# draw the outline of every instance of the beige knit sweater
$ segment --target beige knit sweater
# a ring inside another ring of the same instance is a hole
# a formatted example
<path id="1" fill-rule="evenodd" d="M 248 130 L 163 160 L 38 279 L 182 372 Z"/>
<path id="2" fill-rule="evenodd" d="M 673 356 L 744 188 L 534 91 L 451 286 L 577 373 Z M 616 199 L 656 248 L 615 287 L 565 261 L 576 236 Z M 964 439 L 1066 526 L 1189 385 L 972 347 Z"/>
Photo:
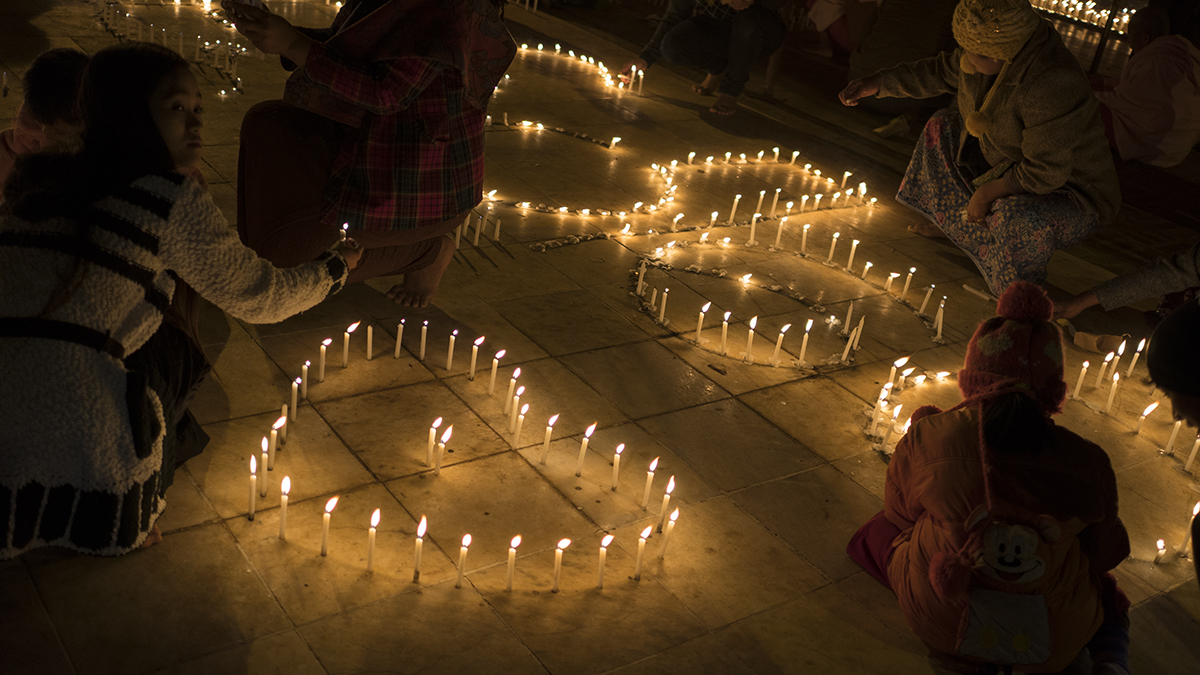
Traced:
<path id="1" fill-rule="evenodd" d="M 1008 180 L 1026 192 L 1037 194 L 1067 192 L 1084 212 L 1096 214 L 1102 224 L 1112 220 L 1120 206 L 1120 188 L 1098 108 L 1084 72 L 1052 26 L 1044 20 L 994 85 L 998 88 L 984 112 L 993 121 L 990 130 L 978 139 L 985 158 L 993 168 L 1008 160 L 1013 163 Z M 958 109 L 964 116 L 979 109 L 988 95 L 990 76 L 965 73 L 960 69 L 961 47 L 940 55 L 880 71 L 882 82 L 879 97 L 925 98 L 945 93 L 956 93 Z"/>

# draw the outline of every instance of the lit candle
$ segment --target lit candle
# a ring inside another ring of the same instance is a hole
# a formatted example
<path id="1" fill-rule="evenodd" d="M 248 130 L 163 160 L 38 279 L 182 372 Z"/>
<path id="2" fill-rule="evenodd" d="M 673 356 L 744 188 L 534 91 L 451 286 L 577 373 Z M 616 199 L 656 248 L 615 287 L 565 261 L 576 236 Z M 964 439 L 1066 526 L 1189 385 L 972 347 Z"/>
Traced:
<path id="1" fill-rule="evenodd" d="M 1093 388 L 1099 387 L 1105 376 L 1109 365 L 1115 357 L 1115 352 L 1109 352 L 1105 358 L 1099 371 Z"/>
<path id="2" fill-rule="evenodd" d="M 857 247 L 861 241 L 857 239 L 852 239 L 852 246 L 848 261 L 846 268 L 848 271 L 852 270 Z"/>
<path id="3" fill-rule="evenodd" d="M 667 299 L 669 291 L 669 288 L 665 288 L 663 293 L 662 300 L 659 310 L 658 322 L 663 325 L 665 318 L 665 314 L 667 303 Z"/>
<path id="4" fill-rule="evenodd" d="M 777 206 L 781 191 L 781 188 L 776 188 L 771 207 L 770 213 L 770 217 L 774 218 L 776 215 Z"/>
<path id="5" fill-rule="evenodd" d="M 414 557 L 414 562 L 413 583 L 419 582 L 423 548 L 423 538 L 427 529 L 427 518 L 423 514 L 416 530 Z"/>
<path id="6" fill-rule="evenodd" d="M 647 265 L 646 261 L 643 260 L 640 265 L 639 270 L 636 291 L 636 293 L 639 297 L 643 295 L 644 283 L 644 278 Z"/>
<path id="7" fill-rule="evenodd" d="M 831 263 L 833 259 L 835 249 L 838 242 L 840 236 L 840 232 L 835 232 L 832 237 L 831 245 L 827 261 Z"/>
<path id="8" fill-rule="evenodd" d="M 253 452 L 250 458 L 249 502 L 248 511 L 248 518 L 251 522 L 254 520 L 256 504 L 257 462 Z"/>
<path id="9" fill-rule="evenodd" d="M 343 338 L 343 343 L 342 366 L 344 368 L 348 367 L 349 345 L 351 333 L 355 331 L 361 322 L 356 322 L 349 326 L 344 333 Z"/>
<path id="10" fill-rule="evenodd" d="M 675 487 L 675 478 L 673 474 L 669 479 L 664 495 L 660 512 L 660 518 L 657 530 L 661 531 L 664 522 L 667 516 L 672 493 Z"/>
<path id="11" fill-rule="evenodd" d="M 571 540 L 564 538 L 557 543 L 555 553 L 555 559 L 553 579 L 553 583 L 551 591 L 555 593 L 559 592 L 559 588 L 561 576 L 561 568 L 563 555 L 563 551 L 571 544 Z"/>
<path id="12" fill-rule="evenodd" d="M 1180 555 L 1187 555 L 1188 549 L 1191 539 L 1192 526 L 1193 522 L 1200 513 L 1200 502 L 1197 502 L 1188 518 L 1183 541 L 1177 550 Z"/>
<path id="13" fill-rule="evenodd" d="M 840 186 L 841 190 L 845 190 L 847 181 L 852 174 L 853 173 L 849 171 L 845 171 Z"/>
<path id="14" fill-rule="evenodd" d="M 814 198 L 814 211 L 818 211 L 820 202 L 823 196 L 822 194 L 816 194 Z"/>
<path id="15" fill-rule="evenodd" d="M 889 441 L 894 432 L 897 419 L 903 406 L 902 404 L 895 406 L 893 411 L 891 423 L 888 426 L 885 432 L 885 435 L 882 442 L 882 446 L 885 451 Z"/>
<path id="16" fill-rule="evenodd" d="M 744 361 L 749 364 L 753 363 L 752 345 L 757 321 L 757 315 L 751 319 L 749 323 L 747 343 Z"/>
<path id="17" fill-rule="evenodd" d="M 805 224 L 802 229 L 802 236 L 801 255 L 807 255 L 806 251 L 807 239 L 808 234 L 812 224 Z"/>
<path id="18" fill-rule="evenodd" d="M 380 520 L 380 515 L 381 511 L 377 507 L 374 511 L 371 517 L 371 524 L 368 533 L 368 541 L 367 564 L 366 568 L 367 572 L 373 572 L 376 535 L 376 530 Z"/>
<path id="19" fill-rule="evenodd" d="M 790 165 L 794 165 L 799 155 L 799 151 L 793 151 L 791 158 Z"/>
<path id="20" fill-rule="evenodd" d="M 732 225 L 736 212 L 737 206 L 742 196 L 738 193 L 735 197 L 729 218 L 726 224 Z M 728 159 L 728 152 L 727 154 L 727 161 Z"/>
<path id="21" fill-rule="evenodd" d="M 715 226 L 715 221 L 718 215 L 718 214 L 717 210 L 711 213 L 709 228 L 710 226 L 710 228 L 714 226 Z"/>
<path id="22" fill-rule="evenodd" d="M 697 153 L 693 151 L 688 154 L 687 164 L 691 165 L 692 164 L 696 154 Z"/>
<path id="23" fill-rule="evenodd" d="M 1119 363 L 1125 350 L 1126 344 L 1126 340 L 1123 340 L 1119 346 L 1114 359 L 1111 365 L 1111 372 L 1115 374 L 1119 371 Z"/>
<path id="24" fill-rule="evenodd" d="M 869 260 L 865 265 L 862 274 L 860 278 L 865 281 L 867 275 L 870 269 L 874 265 Z"/>
<path id="25" fill-rule="evenodd" d="M 664 530 L 662 544 L 658 556 L 660 558 L 664 558 L 669 540 L 671 534 L 674 528 L 679 515 L 679 510 L 677 507 L 671 514 Z"/>
<path id="26" fill-rule="evenodd" d="M 1184 472 L 1190 472 L 1190 468 L 1200 450 L 1200 435 L 1198 435 L 1184 467 Z"/>
<path id="27" fill-rule="evenodd" d="M 711 306 L 711 302 L 707 302 L 701 309 L 699 313 L 695 336 L 695 340 L 699 345 L 701 332 L 703 327 L 704 316 Z"/>
<path id="28" fill-rule="evenodd" d="M 620 460 L 620 456 L 625 448 L 625 444 L 621 443 L 615 449 L 613 465 L 612 491 L 616 491 L 618 487 Z"/>
<path id="29" fill-rule="evenodd" d="M 1089 367 L 1089 361 L 1084 361 L 1081 368 L 1074 391 L 1073 396 L 1074 399 L 1080 399 L 1080 393 L 1083 382 Z"/>
<path id="30" fill-rule="evenodd" d="M 302 377 L 298 377 L 292 382 L 291 405 L 288 414 L 290 420 L 294 421 L 298 403 L 299 392 L 302 381 Z"/>
<path id="31" fill-rule="evenodd" d="M 760 164 L 761 163 L 765 154 L 765 150 L 760 150 L 757 156 L 757 160 Z"/>
<path id="32" fill-rule="evenodd" d="M 656 457 L 650 464 L 647 472 L 647 476 L 641 503 L 641 509 L 646 510 L 648 505 L 648 501 L 655 472 L 660 458 Z"/>
<path id="33" fill-rule="evenodd" d="M 725 155 L 725 163 L 728 164 L 730 163 L 732 153 L 730 152 L 726 152 Z"/>
<path id="34" fill-rule="evenodd" d="M 516 386 L 516 381 L 520 376 L 521 370 L 518 366 L 514 371 L 511 377 L 505 401 L 504 414 L 509 414 L 512 406 L 512 399 Z"/>
<path id="35" fill-rule="evenodd" d="M 555 424 L 560 415 L 556 414 L 549 418 L 545 431 L 540 464 L 545 465 L 547 460 L 551 439 L 554 424 Z"/>
<path id="36" fill-rule="evenodd" d="M 515 535 L 510 542 L 510 547 L 508 551 L 506 585 L 506 590 L 511 592 L 513 588 L 514 573 L 515 569 L 516 551 L 522 540 L 521 535 Z"/>
<path id="37" fill-rule="evenodd" d="M 427 334 L 429 322 L 424 320 L 421 332 L 419 351 L 419 360 L 424 361 L 426 352 Z"/>
<path id="38" fill-rule="evenodd" d="M 608 534 L 603 538 L 599 548 L 598 577 L 597 588 L 602 589 L 604 585 L 604 579 L 607 547 L 610 545 L 614 538 L 614 535 Z"/>
<path id="39" fill-rule="evenodd" d="M 610 149 L 615 149 L 618 143 L 622 138 L 618 136 L 613 136 L 610 142 Z"/>
<path id="40" fill-rule="evenodd" d="M 1163 452 L 1166 455 L 1173 455 L 1173 447 L 1182 423 L 1182 420 L 1177 420 L 1174 424 L 1173 428 Z"/>
<path id="41" fill-rule="evenodd" d="M 327 501 L 324 509 L 323 518 L 322 540 L 320 554 L 322 557 L 327 556 L 331 514 L 335 507 L 338 501 L 338 497 L 336 496 Z"/>
<path id="42" fill-rule="evenodd" d="M 1146 339 L 1143 338 L 1139 343 L 1126 374 L 1127 378 L 1131 376 L 1135 366 L 1146 343 Z"/>
<path id="43" fill-rule="evenodd" d="M 479 347 L 483 344 L 485 338 L 481 336 L 473 342 L 470 366 L 468 379 L 472 382 L 475 378 L 475 374 Z M 453 354 L 453 336 L 451 337 L 450 356 L 448 362 L 447 370 L 449 370 L 449 362 Z"/>
<path id="44" fill-rule="evenodd" d="M 1164 539 L 1159 539 L 1156 543 L 1157 551 L 1154 560 L 1154 564 L 1161 564 L 1165 560 L 1167 553 Z"/>
<path id="45" fill-rule="evenodd" d="M 814 323 L 814 319 L 808 319 L 806 326 L 804 336 L 802 340 L 802 345 L 799 358 L 800 363 L 802 366 L 806 364 L 805 358 L 810 331 Z"/>
<path id="46" fill-rule="evenodd" d="M 1156 401 L 1147 406 L 1139 418 L 1138 423 L 1135 429 L 1135 435 L 1139 434 L 1143 426 L 1147 416 L 1155 410 L 1158 406 L 1160 402 Z"/>
<path id="47" fill-rule="evenodd" d="M 260 466 L 265 470 L 269 470 L 270 462 L 270 456 L 274 453 L 268 450 L 268 441 L 264 436 L 261 442 L 261 453 Z M 261 482 L 259 486 L 261 498 L 266 496 L 266 482 L 264 476 L 264 481 Z"/>
<path id="48" fill-rule="evenodd" d="M 899 298 L 901 302 L 904 302 L 910 287 L 913 276 L 915 273 L 915 267 L 911 267 L 909 271 L 901 293 Z"/>
<path id="49" fill-rule="evenodd" d="M 775 346 L 772 358 L 772 365 L 778 368 L 779 362 L 779 357 L 782 343 L 786 333 L 792 324 L 785 324 L 780 330 Z"/>
<path id="50" fill-rule="evenodd" d="M 936 331 L 936 339 L 940 341 L 942 338 L 944 323 L 944 308 L 946 300 L 946 296 L 944 296 L 940 302 L 938 311 L 935 317 Z"/>
<path id="51" fill-rule="evenodd" d="M 809 196 L 804 194 L 801 198 L 801 204 L 800 213 L 804 213 L 806 210 L 806 206 Z"/>
<path id="52" fill-rule="evenodd" d="M 907 377 L 911 375 L 915 371 L 915 367 L 910 367 L 900 372 L 897 381 L 897 391 L 903 390 L 907 382 Z"/>
<path id="53" fill-rule="evenodd" d="M 755 237 L 756 233 L 757 220 L 761 217 L 761 213 L 756 212 L 752 216 L 750 228 L 750 235 L 746 245 L 752 246 L 757 244 Z"/>
<path id="54" fill-rule="evenodd" d="M 458 564 L 458 570 L 456 579 L 455 588 L 461 588 L 462 584 L 468 550 L 472 540 L 471 534 L 465 534 L 462 539 Z"/>
<path id="55" fill-rule="evenodd" d="M 445 448 L 452 435 L 453 425 L 449 425 L 441 437 L 439 441 L 435 458 L 434 473 L 435 476 L 440 476 L 440 471 L 445 452 Z"/>
<path id="56" fill-rule="evenodd" d="M 394 350 L 394 359 L 400 358 L 402 346 L 402 342 L 405 324 L 405 320 L 401 319 L 397 326 L 397 335 Z"/>
<path id="57" fill-rule="evenodd" d="M 280 511 L 280 521 L 278 538 L 281 540 L 286 540 L 286 532 L 287 510 L 291 485 L 290 477 L 286 476 L 282 480 L 281 484 Z"/>
<path id="58" fill-rule="evenodd" d="M 895 278 L 899 277 L 899 273 L 894 272 L 889 274 L 889 275 L 885 282 L 883 289 L 885 293 L 889 292 L 893 282 Z"/>
<path id="59" fill-rule="evenodd" d="M 641 571 L 645 548 L 647 538 L 648 538 L 653 530 L 653 526 L 648 526 L 639 534 L 638 547 L 635 564 L 635 569 L 633 577 L 635 581 L 640 580 L 641 576 Z"/>
<path id="60" fill-rule="evenodd" d="M 892 383 L 895 379 L 897 370 L 905 365 L 909 361 L 910 357 L 903 357 L 903 358 L 896 360 L 893 364 L 889 373 L 887 382 Z"/>
<path id="61" fill-rule="evenodd" d="M 581 475 L 586 453 L 590 439 L 590 437 L 594 432 L 598 424 L 594 422 L 586 430 L 581 443 L 575 474 L 579 478 Z"/>
<path id="62" fill-rule="evenodd" d="M 279 444 L 283 445 L 287 443 L 288 420 L 289 415 L 288 411 L 289 409 L 287 403 L 281 405 L 280 419 L 276 421 L 279 426 Z M 273 461 L 272 464 L 268 469 L 273 471 Z"/>
<path id="63" fill-rule="evenodd" d="M 892 387 L 892 383 L 888 382 L 881 389 L 871 414 L 872 423 L 868 435 L 875 436 L 878 425 L 879 415 Z"/>
<path id="64" fill-rule="evenodd" d="M 932 284 L 928 288 L 921 305 L 918 311 L 918 315 L 923 316 L 925 315 L 925 311 L 935 286 L 936 285 Z"/>
<path id="65" fill-rule="evenodd" d="M 720 352 L 723 355 L 727 353 L 727 342 L 728 324 L 731 313 L 730 311 L 725 312 L 722 324 L 722 328 Z"/>
<path id="66" fill-rule="evenodd" d="M 449 338 L 448 348 L 446 362 L 446 370 L 451 372 L 453 363 L 454 351 L 455 343 L 458 332 L 455 328 L 452 332 Z"/>
<path id="67" fill-rule="evenodd" d="M 513 431 L 513 443 L 514 447 L 519 446 L 519 441 L 524 420 L 529 408 L 529 404 L 524 404 L 517 416 L 515 427 Z"/>
<path id="68" fill-rule="evenodd" d="M 332 339 L 327 339 L 322 342 L 320 347 L 318 371 L 318 382 L 324 382 L 325 378 L 325 368 L 327 347 L 332 344 Z"/>
<path id="69" fill-rule="evenodd" d="M 495 385 L 497 377 L 497 372 L 499 360 L 505 355 L 506 350 L 501 350 L 495 354 L 492 363 L 488 395 L 491 396 L 494 394 Z"/>
<path id="70" fill-rule="evenodd" d="M 774 248 L 779 249 L 781 242 L 781 238 L 788 220 L 788 216 L 784 216 L 781 220 L 778 228 L 777 229 L 777 233 L 774 244 Z"/>
<path id="71" fill-rule="evenodd" d="M 443 417 L 438 417 L 433 422 L 429 430 L 427 445 L 426 466 L 432 466 L 433 462 L 433 452 L 436 440 L 436 430 L 439 428 L 443 421 Z"/>

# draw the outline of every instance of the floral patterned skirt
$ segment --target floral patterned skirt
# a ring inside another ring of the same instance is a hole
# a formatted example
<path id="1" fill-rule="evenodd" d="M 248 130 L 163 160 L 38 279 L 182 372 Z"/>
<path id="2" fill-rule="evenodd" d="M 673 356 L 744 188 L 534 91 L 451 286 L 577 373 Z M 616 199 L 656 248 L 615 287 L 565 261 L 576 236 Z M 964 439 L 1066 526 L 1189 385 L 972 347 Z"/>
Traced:
<path id="1" fill-rule="evenodd" d="M 1047 265 L 1054 250 L 1069 247 L 1083 240 L 1099 227 L 1098 217 L 1081 210 L 1067 193 L 1052 193 L 1047 195 L 1025 194 L 999 199 L 993 205 L 984 223 L 968 223 L 967 206 L 974 191 L 972 170 L 956 163 L 963 126 L 962 118 L 957 111 L 941 111 L 933 116 L 925 126 L 897 195 L 897 200 L 926 216 L 975 262 L 993 293 L 998 296 L 1014 281 L 1023 280 L 1039 284 L 1045 281 Z"/>

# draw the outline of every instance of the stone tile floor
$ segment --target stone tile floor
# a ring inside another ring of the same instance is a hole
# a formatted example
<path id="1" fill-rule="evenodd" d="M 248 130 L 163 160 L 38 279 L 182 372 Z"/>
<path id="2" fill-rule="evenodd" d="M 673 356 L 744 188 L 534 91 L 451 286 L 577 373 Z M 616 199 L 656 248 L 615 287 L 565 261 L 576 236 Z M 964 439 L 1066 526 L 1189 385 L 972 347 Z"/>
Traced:
<path id="1" fill-rule="evenodd" d="M 645 97 L 604 88 L 595 68 L 553 53 L 554 45 L 618 65 L 629 53 L 577 26 L 511 5 L 507 14 L 522 51 L 490 109 L 494 120 L 531 121 L 621 142 L 614 151 L 567 135 L 495 126 L 488 132 L 488 188 L 497 190 L 480 243 L 468 229 L 434 306 L 418 312 L 397 307 L 381 296 L 391 278 L 357 285 L 309 312 L 272 326 L 249 326 L 207 307 L 204 337 L 215 371 L 194 406 L 213 443 L 177 475 L 162 524 L 164 543 L 115 560 L 44 551 L 0 564 L 0 668 L 4 673 L 349 673 L 353 672 L 530 673 L 921 673 L 925 657 L 890 596 L 844 555 L 844 544 L 857 525 L 880 508 L 886 462 L 863 432 L 872 402 L 896 357 L 910 356 L 915 375 L 958 370 L 968 336 L 991 305 L 962 287 L 983 284 L 962 254 L 904 231 L 916 217 L 890 203 L 896 173 L 807 149 L 805 135 L 748 110 L 735 123 L 710 121 L 684 79 L 666 69 L 649 74 Z M 1186 430 L 1174 456 L 1160 453 L 1171 429 L 1164 409 L 1133 434 L 1139 412 L 1155 398 L 1140 362 L 1104 416 L 1108 385 L 1094 389 L 1095 366 L 1060 421 L 1104 446 L 1114 458 L 1134 554 L 1116 572 L 1132 600 L 1133 662 L 1137 672 L 1193 673 L 1200 656 L 1200 595 L 1187 561 L 1151 564 L 1158 537 L 1178 545 L 1197 490 L 1194 476 L 1181 471 L 1193 434 Z M 0 10 L 0 67 L 14 74 L 0 120 L 14 117 L 23 67 L 49 45 L 97 49 L 112 42 L 89 4 L 71 0 L 13 0 Z M 270 59 L 244 58 L 238 69 L 246 93 L 236 94 L 207 56 L 197 68 L 207 100 L 206 171 L 219 204 L 233 215 L 238 121 L 250 103 L 278 95 L 283 76 Z M 247 519 L 247 460 L 291 393 L 289 383 L 326 337 L 335 339 L 325 382 L 311 381 L 252 522 Z M 753 247 L 746 221 L 759 191 L 781 188 L 781 203 L 838 189 L 787 163 L 792 150 L 831 177 L 850 169 L 880 203 L 792 215 L 776 249 L 777 218 L 758 224 Z M 123 5 L 141 22 L 213 41 L 235 36 L 192 6 Z M 922 404 L 954 405 L 958 393 L 952 377 L 909 386 L 892 397 L 909 412 Z M 661 520 L 664 488 L 672 475 L 677 485 L 668 508 L 681 510 L 664 557 L 662 533 L 652 533 L 637 581 L 638 534 Z M 666 180 L 649 167 L 674 162 L 675 201 L 659 215 L 600 215 L 664 197 Z M 455 427 L 438 476 L 424 464 L 429 425 L 438 416 Z M 529 411 L 518 438 L 510 431 L 502 396 L 517 366 Z M 1088 285 L 1108 274 L 1101 266 L 1061 253 L 1050 276 Z M 943 346 L 917 308 L 931 282 L 946 300 Z M 327 23 L 334 8 L 312 2 L 272 5 L 301 26 Z M 838 336 L 852 300 L 865 334 L 850 366 L 838 364 L 846 340 Z M 340 368 L 339 332 L 360 319 L 373 327 L 373 351 L 367 355 L 365 325 L 353 335 L 349 368 Z M 421 515 L 429 518 L 419 584 L 413 582 L 413 536 Z M 367 526 L 373 509 L 382 510 L 373 573 L 366 572 Z M 279 539 L 280 478 L 292 478 L 286 540 Z M 327 557 L 319 556 L 322 509 L 336 495 Z M 512 593 L 505 590 L 508 540 L 520 533 Z M 572 539 L 563 556 L 560 593 L 551 592 L 556 541 Z M 473 535 L 461 588 L 455 588 L 462 534 Z M 650 260 L 645 298 L 633 296 L 639 259 Z M 609 533 L 604 589 L 596 589 L 598 548 Z M 752 365 L 744 362 L 748 321 L 757 316 Z M 502 348 L 495 396 L 487 395 L 492 355 Z M 469 377 L 471 341 L 484 335 L 475 379 Z M 1070 380 L 1081 362 L 1098 356 L 1070 347 Z M 643 511 L 644 472 L 655 457 L 659 461 Z M 737 227 L 724 226 L 735 193 L 742 194 Z M 804 324 L 813 319 L 804 360 L 815 368 L 798 368 Z M 912 266 L 918 267 L 905 305 L 897 297 Z M 445 367 L 450 330 L 458 330 L 453 368 Z M 597 423 L 577 475 L 584 430 Z M 726 152 L 748 154 L 748 164 L 723 164 Z M 613 490 L 614 449 L 626 444 Z M 832 264 L 825 263 L 833 232 L 841 233 Z M 853 275 L 841 270 L 858 239 Z M 689 151 L 719 163 L 686 165 Z M 399 359 L 393 357 L 399 321 L 405 326 Z M 773 368 L 775 338 L 791 323 Z M 723 356 L 721 318 L 732 312 Z M 656 290 L 666 313 L 644 304 Z M 902 274 L 888 293 L 882 283 L 890 272 Z M 696 340 L 698 311 L 712 301 Z M 717 210 L 718 227 L 697 230 Z M 417 358 L 426 320 L 426 359 Z M 543 448 L 548 417 L 558 416 Z"/>

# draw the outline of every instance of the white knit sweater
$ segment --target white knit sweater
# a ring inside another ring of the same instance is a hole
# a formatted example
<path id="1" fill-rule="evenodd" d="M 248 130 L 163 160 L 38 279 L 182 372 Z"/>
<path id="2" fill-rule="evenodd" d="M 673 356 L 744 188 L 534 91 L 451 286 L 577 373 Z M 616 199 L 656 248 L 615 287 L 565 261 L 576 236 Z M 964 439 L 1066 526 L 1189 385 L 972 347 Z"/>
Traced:
<path id="1" fill-rule="evenodd" d="M 161 402 L 140 375 L 126 371 L 121 357 L 139 349 L 157 330 L 175 289 L 172 271 L 204 297 L 236 317 L 255 323 L 274 323 L 314 306 L 345 283 L 348 268 L 340 254 L 329 252 L 315 262 L 279 270 L 242 244 L 200 184 L 178 174 L 146 176 L 94 204 L 84 218 L 91 227 L 88 242 L 79 239 L 75 220 L 54 217 L 32 224 L 9 215 L 0 226 L 0 425 L 0 560 L 40 546 L 62 546 L 90 553 L 116 555 L 139 547 L 165 505 L 159 494 L 165 424 Z M 66 301 L 46 313 L 47 304 L 59 283 L 59 272 L 80 256 L 86 261 Z"/>

